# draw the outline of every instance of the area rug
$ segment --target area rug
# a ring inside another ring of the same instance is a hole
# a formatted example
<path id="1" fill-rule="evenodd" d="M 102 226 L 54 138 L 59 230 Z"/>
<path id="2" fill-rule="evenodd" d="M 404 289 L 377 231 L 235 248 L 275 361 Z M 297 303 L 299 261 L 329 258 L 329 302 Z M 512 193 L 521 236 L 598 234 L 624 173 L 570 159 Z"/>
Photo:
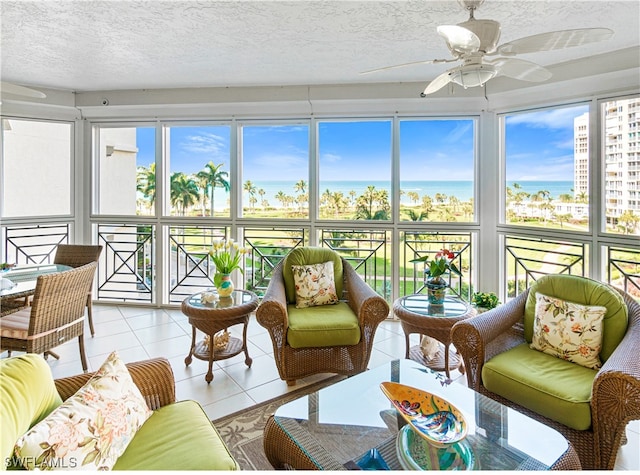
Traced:
<path id="1" fill-rule="evenodd" d="M 293 391 L 274 399 L 259 404 L 250 408 L 242 410 L 215 420 L 213 422 L 230 451 L 240 466 L 242 470 L 274 470 L 264 454 L 263 445 L 263 430 L 268 419 L 280 406 L 300 397 L 307 395 L 342 380 L 345 376 L 337 375 Z"/>

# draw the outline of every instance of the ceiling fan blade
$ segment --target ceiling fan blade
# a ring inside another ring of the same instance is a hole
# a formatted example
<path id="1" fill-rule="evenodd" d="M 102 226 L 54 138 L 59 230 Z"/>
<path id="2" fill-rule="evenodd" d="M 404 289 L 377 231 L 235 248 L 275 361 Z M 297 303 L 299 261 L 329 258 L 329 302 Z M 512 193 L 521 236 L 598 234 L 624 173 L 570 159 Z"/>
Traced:
<path id="1" fill-rule="evenodd" d="M 36 98 L 46 98 L 46 94 L 45 94 L 40 91 L 26 87 L 6 82 L 2 81 L 4 82 L 0 82 L 0 91 L 5 93 L 22 96 Z"/>
<path id="2" fill-rule="evenodd" d="M 429 83 L 422 94 L 425 95 L 431 94 L 439 90 L 445 86 L 450 82 L 450 71 L 446 71 L 438 76 L 432 81 Z"/>
<path id="3" fill-rule="evenodd" d="M 468 29 L 457 25 L 441 25 L 437 27 L 437 31 L 440 36 L 444 37 L 447 42 L 448 46 L 453 53 L 472 53 L 478 51 L 481 44 L 480 38 L 475 33 Z"/>
<path id="4" fill-rule="evenodd" d="M 495 66 L 498 75 L 506 76 L 516 79 L 534 82 L 542 82 L 547 80 L 553 75 L 550 71 L 543 67 L 533 62 L 512 58 L 499 58 L 499 59 L 486 63 Z"/>
<path id="5" fill-rule="evenodd" d="M 426 60 L 406 63 L 395 65 L 364 71 L 360 73 L 362 75 L 367 74 L 389 70 L 404 67 L 423 64 L 432 64 L 452 62 L 459 60 L 455 58 L 453 59 L 442 59 Z"/>
<path id="6" fill-rule="evenodd" d="M 613 35 L 613 31 L 606 28 L 586 28 L 582 29 L 564 30 L 544 33 L 526 37 L 502 44 L 497 48 L 496 53 L 503 55 L 514 55 L 519 54 L 554 50 L 572 47 L 595 42 L 603 41 L 609 38 Z"/>

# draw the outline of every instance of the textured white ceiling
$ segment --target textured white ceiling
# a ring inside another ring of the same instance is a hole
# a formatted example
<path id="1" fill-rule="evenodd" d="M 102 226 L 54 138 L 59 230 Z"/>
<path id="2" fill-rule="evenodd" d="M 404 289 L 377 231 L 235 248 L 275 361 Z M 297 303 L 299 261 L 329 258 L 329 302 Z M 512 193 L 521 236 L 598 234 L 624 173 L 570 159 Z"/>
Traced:
<path id="1" fill-rule="evenodd" d="M 450 56 L 443 39 L 435 32 L 439 24 L 455 24 L 467 20 L 468 15 L 456 0 L 366 1 L 91 1 L 23 1 L 1 0 L 1 80 L 18 84 L 79 91 L 230 86 L 346 84 L 360 83 L 429 81 L 453 64 L 419 65 L 361 76 L 362 71 L 395 64 Z M 498 20 L 502 26 L 501 43 L 548 31 L 588 27 L 608 27 L 615 31 L 614 37 L 604 42 L 551 52 L 526 54 L 518 57 L 546 66 L 640 45 L 640 4 L 638 0 L 616 1 L 576 1 L 558 0 L 510 1 L 487 0 L 476 13 L 476 17 Z"/>

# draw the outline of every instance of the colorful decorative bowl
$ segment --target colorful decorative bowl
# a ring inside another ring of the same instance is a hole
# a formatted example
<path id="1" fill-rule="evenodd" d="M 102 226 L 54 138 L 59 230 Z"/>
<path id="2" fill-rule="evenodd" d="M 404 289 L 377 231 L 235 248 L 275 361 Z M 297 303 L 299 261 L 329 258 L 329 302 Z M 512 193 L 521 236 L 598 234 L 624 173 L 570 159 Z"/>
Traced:
<path id="1" fill-rule="evenodd" d="M 425 391 L 398 383 L 390 382 L 383 382 L 379 385 L 384 394 L 392 403 L 396 409 L 417 433 L 435 447 L 444 447 L 461 441 L 467 436 L 468 426 L 463 415 L 457 408 L 447 401 L 437 396 Z"/>
<path id="2" fill-rule="evenodd" d="M 439 448 L 434 446 L 422 437 L 418 436 L 416 431 L 409 425 L 405 425 L 398 433 L 396 444 L 397 455 L 400 465 L 406 470 L 479 470 L 478 462 L 469 442 L 465 440 Z"/>

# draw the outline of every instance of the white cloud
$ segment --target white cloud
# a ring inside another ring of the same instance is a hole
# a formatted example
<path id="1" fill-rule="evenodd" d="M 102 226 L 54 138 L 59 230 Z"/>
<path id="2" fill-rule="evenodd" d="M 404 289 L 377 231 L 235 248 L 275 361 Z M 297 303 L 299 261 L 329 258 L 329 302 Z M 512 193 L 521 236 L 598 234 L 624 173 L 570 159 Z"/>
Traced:
<path id="1" fill-rule="evenodd" d="M 542 128 L 547 128 L 558 129 L 569 128 L 573 130 L 574 119 L 588 110 L 587 106 L 577 106 L 579 107 L 558 108 L 527 113 L 517 114 L 512 115 L 507 118 L 507 124 L 511 125 L 520 124 L 527 125 L 531 127 Z"/>

